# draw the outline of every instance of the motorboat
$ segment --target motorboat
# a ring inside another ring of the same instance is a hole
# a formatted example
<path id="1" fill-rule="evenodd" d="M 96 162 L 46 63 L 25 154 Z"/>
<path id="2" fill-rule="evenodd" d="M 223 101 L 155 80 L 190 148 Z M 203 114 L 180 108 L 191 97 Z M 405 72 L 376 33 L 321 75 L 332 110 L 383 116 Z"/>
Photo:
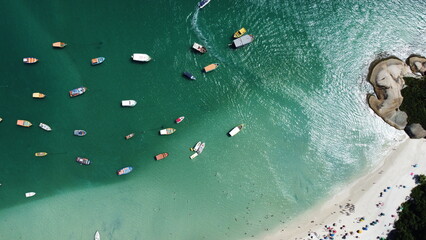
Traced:
<path id="1" fill-rule="evenodd" d="M 194 147 L 189 150 L 194 151 L 196 151 L 194 152 L 198 151 L 198 150 L 202 143 L 200 140 L 199 143 L 198 141 Z"/>
<path id="2" fill-rule="evenodd" d="M 196 77 L 191 74 L 192 73 L 187 72 L 183 72 L 183 75 L 189 79 L 192 80 L 196 80 Z"/>
<path id="3" fill-rule="evenodd" d="M 100 235 L 99 231 L 96 231 L 94 238 L 94 240 L 100 240 Z"/>
<path id="4" fill-rule="evenodd" d="M 205 147 L 205 143 L 203 142 L 200 146 L 199 148 L 196 152 L 199 154 L 201 154 L 203 151 Z"/>
<path id="5" fill-rule="evenodd" d="M 167 128 L 165 129 L 160 130 L 160 135 L 169 135 L 175 132 L 177 130 L 173 128 Z"/>
<path id="6" fill-rule="evenodd" d="M 136 134 L 132 133 L 130 134 L 125 136 L 126 141 L 127 140 L 131 138 Z"/>
<path id="7" fill-rule="evenodd" d="M 72 133 L 76 136 L 83 136 L 87 134 L 88 133 L 84 130 L 74 130 L 74 133 Z"/>
<path id="8" fill-rule="evenodd" d="M 253 35 L 245 35 L 241 37 L 234 40 L 233 39 L 233 44 L 235 48 L 238 48 L 248 44 L 252 42 L 254 39 Z"/>
<path id="9" fill-rule="evenodd" d="M 35 98 L 42 99 L 40 98 L 45 98 L 45 94 L 36 92 L 32 94 L 32 97 Z"/>
<path id="10" fill-rule="evenodd" d="M 190 159 L 193 159 L 199 155 L 196 151 L 195 153 L 190 156 Z"/>
<path id="11" fill-rule="evenodd" d="M 37 194 L 34 192 L 28 192 L 24 194 L 26 195 L 25 196 L 28 198 L 33 196 Z"/>
<path id="12" fill-rule="evenodd" d="M 38 62 L 39 60 L 37 58 L 29 57 L 27 58 L 23 58 L 23 62 L 27 64 L 33 64 Z"/>
<path id="13" fill-rule="evenodd" d="M 198 3 L 198 7 L 201 9 L 205 7 L 211 0 L 203 0 Z"/>
<path id="14" fill-rule="evenodd" d="M 247 32 L 245 28 L 241 28 L 241 29 L 234 33 L 233 37 L 236 38 L 238 38 L 242 36 Z"/>
<path id="15" fill-rule="evenodd" d="M 34 156 L 41 157 L 45 156 L 48 154 L 45 152 L 38 152 L 34 154 L 36 155 Z"/>
<path id="16" fill-rule="evenodd" d="M 160 160 L 165 158 L 168 157 L 169 154 L 167 153 L 162 153 L 155 156 L 155 158 L 156 160 Z"/>
<path id="17" fill-rule="evenodd" d="M 67 46 L 67 44 L 63 42 L 56 42 L 51 45 L 55 48 L 65 48 L 63 47 Z"/>
<path id="18" fill-rule="evenodd" d="M 218 63 L 213 63 L 215 64 L 211 64 L 205 67 L 204 68 L 204 72 L 207 72 L 205 73 L 212 71 L 216 69 L 219 65 Z"/>
<path id="19" fill-rule="evenodd" d="M 86 87 L 81 87 L 74 89 L 70 91 L 69 92 L 70 97 L 73 97 L 78 96 L 83 94 L 87 89 Z"/>
<path id="20" fill-rule="evenodd" d="M 80 157 L 77 157 L 75 161 L 83 165 L 89 165 L 91 162 L 89 159 Z"/>
<path id="21" fill-rule="evenodd" d="M 40 123 L 39 126 L 41 128 L 46 131 L 51 131 L 52 130 L 51 127 L 44 123 Z"/>
<path id="22" fill-rule="evenodd" d="M 93 65 L 97 65 L 103 63 L 105 61 L 105 57 L 96 57 L 98 58 L 94 58 L 91 60 L 91 64 Z"/>
<path id="23" fill-rule="evenodd" d="M 197 43 L 194 43 L 192 47 L 193 49 L 201 53 L 202 53 L 202 54 L 207 52 L 207 49 L 203 46 Z"/>
<path id="24" fill-rule="evenodd" d="M 117 171 L 117 175 L 124 175 L 129 173 L 134 169 L 131 167 L 127 167 L 123 168 Z"/>
<path id="25" fill-rule="evenodd" d="M 135 53 L 131 56 L 134 61 L 143 62 L 148 62 L 152 59 L 151 58 L 148 54 L 139 53 Z"/>
<path id="26" fill-rule="evenodd" d="M 185 117 L 183 116 L 180 117 L 175 120 L 176 123 L 179 123 L 183 121 Z"/>
<path id="27" fill-rule="evenodd" d="M 28 127 L 32 126 L 32 123 L 26 120 L 17 120 L 17 125 L 19 126 Z"/>
<path id="28" fill-rule="evenodd" d="M 4 121 L 2 120 L 4 119 L 0 118 L 0 122 Z"/>
<path id="29" fill-rule="evenodd" d="M 241 130 L 244 126 L 244 124 L 241 124 L 235 127 L 230 131 L 229 130 L 228 135 L 232 137 L 233 136 L 240 132 Z"/>
<path id="30" fill-rule="evenodd" d="M 122 106 L 125 107 L 133 107 L 138 103 L 134 100 L 122 100 Z"/>

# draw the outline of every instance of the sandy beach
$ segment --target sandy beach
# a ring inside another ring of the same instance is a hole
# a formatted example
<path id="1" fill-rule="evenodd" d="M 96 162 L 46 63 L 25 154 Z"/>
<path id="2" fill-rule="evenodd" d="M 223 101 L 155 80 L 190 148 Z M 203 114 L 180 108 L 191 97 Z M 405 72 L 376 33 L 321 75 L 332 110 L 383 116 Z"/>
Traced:
<path id="1" fill-rule="evenodd" d="M 259 238 L 268 240 L 313 239 L 378 239 L 386 236 L 389 231 L 393 229 L 393 224 L 397 217 L 398 208 L 410 194 L 412 188 L 416 185 L 413 176 L 426 173 L 426 139 L 411 139 L 407 138 L 392 151 L 376 168 L 362 176 L 350 182 L 346 188 L 335 194 L 329 199 L 301 215 L 290 222 Z"/>

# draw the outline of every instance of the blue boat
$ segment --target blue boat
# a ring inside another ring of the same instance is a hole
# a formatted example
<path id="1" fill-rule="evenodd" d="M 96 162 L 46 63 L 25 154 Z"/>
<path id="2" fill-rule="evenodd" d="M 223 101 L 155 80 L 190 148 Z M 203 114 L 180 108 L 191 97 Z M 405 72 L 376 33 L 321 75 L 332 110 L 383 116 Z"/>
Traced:
<path id="1" fill-rule="evenodd" d="M 91 60 L 91 64 L 93 65 L 97 65 L 102 63 L 103 61 L 104 63 L 105 57 L 97 57 L 99 58 L 95 58 Z"/>
<path id="2" fill-rule="evenodd" d="M 117 175 L 124 175 L 129 173 L 134 169 L 131 167 L 127 167 L 123 168 L 117 171 Z"/>
<path id="3" fill-rule="evenodd" d="M 198 5 L 198 6 L 200 9 L 206 6 L 210 1 L 211 0 L 203 0 L 199 2 Z"/>
<path id="4" fill-rule="evenodd" d="M 183 75 L 189 79 L 194 80 L 196 80 L 196 77 L 192 75 L 192 74 L 188 72 L 184 72 Z"/>
<path id="5" fill-rule="evenodd" d="M 74 130 L 74 135 L 77 136 L 82 136 L 86 135 L 87 132 L 83 130 Z"/>

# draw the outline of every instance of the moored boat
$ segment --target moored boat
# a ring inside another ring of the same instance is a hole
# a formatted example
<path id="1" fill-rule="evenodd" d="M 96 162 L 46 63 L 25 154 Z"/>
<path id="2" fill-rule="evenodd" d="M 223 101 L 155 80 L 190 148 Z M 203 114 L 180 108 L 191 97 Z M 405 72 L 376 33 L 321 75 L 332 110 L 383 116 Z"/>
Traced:
<path id="1" fill-rule="evenodd" d="M 177 130 L 173 128 L 167 128 L 165 129 L 160 130 L 160 135 L 169 135 L 175 132 Z"/>
<path id="2" fill-rule="evenodd" d="M 233 44 L 235 48 L 238 48 L 248 44 L 252 42 L 254 39 L 253 35 L 245 35 L 241 37 L 234 40 L 233 39 Z"/>
<path id="3" fill-rule="evenodd" d="M 126 141 L 127 140 L 131 138 L 136 134 L 132 133 L 126 136 L 125 137 Z"/>
<path id="4" fill-rule="evenodd" d="M 135 53 L 131 56 L 134 61 L 143 62 L 148 62 L 152 59 L 151 58 L 148 54 L 139 53 Z"/>
<path id="5" fill-rule="evenodd" d="M 235 127 L 230 131 L 228 133 L 230 137 L 231 135 L 231 137 L 235 135 L 241 131 L 241 130 L 244 126 L 244 124 L 241 124 Z"/>
<path id="6" fill-rule="evenodd" d="M 134 107 L 137 103 L 137 101 L 133 100 L 122 100 L 122 104 L 120 104 L 124 107 Z"/>
<path id="7" fill-rule="evenodd" d="M 198 150 L 202 143 L 200 140 L 199 143 L 198 141 L 194 147 L 189 150 L 194 151 L 196 151 L 194 152 L 198 151 Z"/>
<path id="8" fill-rule="evenodd" d="M 77 157 L 75 161 L 83 165 L 89 165 L 91 162 L 89 159 L 80 157 Z"/>
<path id="9" fill-rule="evenodd" d="M 94 238 L 94 240 L 100 240 L 100 235 L 99 231 L 96 231 Z"/>
<path id="10" fill-rule="evenodd" d="M 192 80 L 196 80 L 196 77 L 191 74 L 192 73 L 187 72 L 183 72 L 183 75 L 189 79 Z"/>
<path id="11" fill-rule="evenodd" d="M 192 47 L 193 49 L 201 53 L 206 53 L 207 51 L 207 49 L 203 46 L 199 44 L 194 42 L 193 46 Z"/>
<path id="12" fill-rule="evenodd" d="M 166 153 L 162 153 L 155 156 L 155 158 L 156 160 L 160 160 L 165 158 L 170 154 Z"/>
<path id="13" fill-rule="evenodd" d="M 0 118 L 0 122 L 4 121 L 2 120 L 4 119 Z"/>
<path id="14" fill-rule="evenodd" d="M 117 175 L 124 175 L 129 173 L 134 169 L 131 167 L 127 167 L 123 168 L 117 171 Z"/>
<path id="15" fill-rule="evenodd" d="M 245 28 L 241 28 L 241 29 L 234 33 L 233 37 L 236 38 L 238 38 L 242 36 L 247 32 Z"/>
<path id="16" fill-rule="evenodd" d="M 205 143 L 203 142 L 200 146 L 199 148 L 196 152 L 199 154 L 201 154 L 203 151 L 205 147 Z"/>
<path id="17" fill-rule="evenodd" d="M 73 97 L 78 96 L 83 94 L 87 89 L 86 87 L 81 87 L 74 89 L 70 91 L 69 92 L 70 97 Z"/>
<path id="18" fill-rule="evenodd" d="M 34 98 L 37 98 L 42 99 L 40 98 L 45 98 L 45 94 L 36 92 L 32 94 L 33 99 Z"/>
<path id="19" fill-rule="evenodd" d="M 199 155 L 196 151 L 195 153 L 190 156 L 190 159 L 193 159 Z"/>
<path id="20" fill-rule="evenodd" d="M 207 72 L 205 73 L 212 71 L 216 69 L 219 65 L 218 63 L 213 63 L 215 64 L 211 64 L 205 67 L 204 68 L 204 72 Z"/>
<path id="21" fill-rule="evenodd" d="M 40 122 L 39 127 L 46 131 L 51 131 L 52 130 L 51 127 L 46 124 L 42 123 L 41 124 Z"/>
<path id="22" fill-rule="evenodd" d="M 29 197 L 31 197 L 37 194 L 34 192 L 28 192 L 24 194 L 26 195 L 25 196 L 28 198 Z"/>
<path id="23" fill-rule="evenodd" d="M 179 123 L 183 121 L 185 117 L 183 116 L 180 117 L 175 120 L 176 123 Z"/>
<path id="24" fill-rule="evenodd" d="M 64 48 L 67 44 L 63 42 L 56 42 L 52 44 L 53 47 L 58 48 Z"/>
<path id="25" fill-rule="evenodd" d="M 38 60 L 37 58 L 29 57 L 27 58 L 23 58 L 23 62 L 27 64 L 33 64 L 39 61 Z"/>
<path id="26" fill-rule="evenodd" d="M 76 136 L 83 136 L 87 134 L 88 133 L 84 130 L 74 130 L 73 134 Z"/>
<path id="27" fill-rule="evenodd" d="M 205 7 L 211 0 L 203 0 L 199 2 L 198 5 L 198 6 L 200 9 Z"/>
<path id="28" fill-rule="evenodd" d="M 105 57 L 96 57 L 98 58 L 94 58 L 91 60 L 91 64 L 93 65 L 97 65 L 103 63 L 105 61 Z"/>
<path id="29" fill-rule="evenodd" d="M 17 120 L 17 125 L 19 126 L 28 127 L 32 126 L 32 123 L 26 120 Z"/>
<path id="30" fill-rule="evenodd" d="M 48 154 L 45 152 L 38 152 L 34 154 L 36 155 L 34 156 L 41 157 L 45 156 Z"/>

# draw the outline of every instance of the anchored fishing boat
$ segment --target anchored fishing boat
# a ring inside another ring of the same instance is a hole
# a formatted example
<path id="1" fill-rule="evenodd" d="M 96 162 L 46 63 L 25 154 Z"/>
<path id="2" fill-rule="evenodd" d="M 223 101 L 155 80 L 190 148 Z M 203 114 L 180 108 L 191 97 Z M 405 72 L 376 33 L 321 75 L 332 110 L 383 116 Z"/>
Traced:
<path id="1" fill-rule="evenodd" d="M 183 72 L 183 75 L 189 79 L 192 80 L 196 80 L 196 77 L 191 74 L 192 73 L 187 72 Z"/>
<path id="2" fill-rule="evenodd" d="M 32 126 L 32 123 L 26 120 L 17 120 L 17 125 L 19 126 L 28 127 Z"/>
<path id="3" fill-rule="evenodd" d="M 233 37 L 236 38 L 238 38 L 242 36 L 247 32 L 245 28 L 241 28 L 241 29 L 234 33 Z"/>
<path id="4" fill-rule="evenodd" d="M 117 175 L 124 175 L 129 173 L 134 169 L 131 167 L 127 167 L 123 168 L 117 171 Z"/>
<path id="5" fill-rule="evenodd" d="M 97 57 L 99 58 L 94 58 L 91 60 L 91 64 L 93 65 L 97 65 L 103 63 L 105 61 L 105 57 Z"/>
<path id="6" fill-rule="evenodd" d="M 38 60 L 37 58 L 30 57 L 28 58 L 23 58 L 23 62 L 27 64 L 33 64 L 39 61 Z"/>
<path id="7" fill-rule="evenodd" d="M 173 128 L 167 128 L 165 129 L 160 130 L 160 135 L 169 135 L 175 132 L 177 130 Z"/>
<path id="8" fill-rule="evenodd" d="M 78 157 L 76 158 L 76 162 L 77 162 L 83 165 L 89 165 L 91 162 L 89 159 L 80 157 Z"/>
<path id="9" fill-rule="evenodd" d="M 56 42 L 51 45 L 55 48 L 64 48 L 67 44 L 63 42 Z"/>
<path id="10" fill-rule="evenodd" d="M 48 154 L 45 152 L 38 152 L 34 154 L 36 155 L 34 156 L 41 157 L 45 156 Z"/>
<path id="11" fill-rule="evenodd" d="M 241 37 L 234 40 L 233 39 L 233 44 L 235 48 L 238 48 L 248 44 L 252 42 L 254 39 L 253 35 L 245 35 Z"/>
<path id="12" fill-rule="evenodd" d="M 241 131 L 241 130 L 244 126 L 244 124 L 241 124 L 235 127 L 230 131 L 228 133 L 230 137 L 231 135 L 231 137 L 235 135 Z"/>
<path id="13" fill-rule="evenodd" d="M 218 63 L 213 63 L 215 64 L 211 64 L 205 67 L 204 68 L 204 72 L 207 72 L 205 73 L 212 71 L 216 69 L 219 65 Z"/>
<path id="14" fill-rule="evenodd" d="M 36 98 L 40 99 L 45 98 L 45 94 L 36 92 L 32 94 L 33 99 L 34 98 Z"/>
<path id="15" fill-rule="evenodd" d="M 73 97 L 78 96 L 83 94 L 87 89 L 86 87 L 81 87 L 74 89 L 70 91 L 69 92 L 70 97 Z"/>
<path id="16" fill-rule="evenodd" d="M 160 160 L 165 158 L 170 154 L 166 153 L 162 153 L 155 156 L 155 158 L 156 160 Z"/>
<path id="17" fill-rule="evenodd" d="M 88 133 L 84 130 L 74 130 L 73 134 L 76 136 L 83 136 L 87 134 Z"/>
<path id="18" fill-rule="evenodd" d="M 152 59 L 151 58 L 149 55 L 141 53 L 135 53 L 131 56 L 133 60 L 133 61 L 142 62 L 148 62 Z"/>
<path id="19" fill-rule="evenodd" d="M 203 46 L 199 44 L 194 42 L 193 46 L 192 47 L 193 49 L 201 53 L 202 53 L 202 54 L 207 52 L 207 49 Z"/>
<path id="20" fill-rule="evenodd" d="M 46 131 L 51 131 L 52 130 L 51 127 L 46 124 L 42 123 L 41 124 L 40 122 L 39 127 Z"/>

